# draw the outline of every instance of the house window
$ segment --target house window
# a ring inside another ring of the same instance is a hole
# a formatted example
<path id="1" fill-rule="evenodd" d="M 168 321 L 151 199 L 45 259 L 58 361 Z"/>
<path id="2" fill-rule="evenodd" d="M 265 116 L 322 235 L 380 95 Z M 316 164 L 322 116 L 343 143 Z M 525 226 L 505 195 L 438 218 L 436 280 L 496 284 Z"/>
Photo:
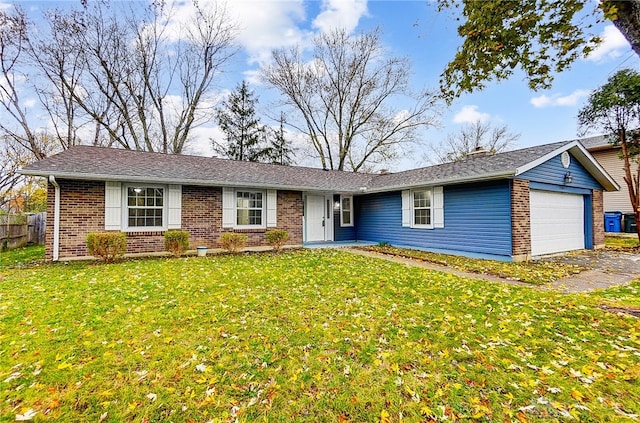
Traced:
<path id="1" fill-rule="evenodd" d="M 418 190 L 416 191 L 412 191 L 413 225 L 415 227 L 432 227 L 432 207 L 431 190 Z"/>
<path id="2" fill-rule="evenodd" d="M 161 187 L 137 186 L 128 186 L 126 190 L 127 204 L 127 227 L 137 229 L 160 229 L 164 227 L 164 208 L 165 200 L 164 202 L 165 189 Z"/>
<path id="3" fill-rule="evenodd" d="M 240 227 L 247 226 L 264 226 L 264 193 L 261 191 L 236 191 L 236 226 Z"/>
<path id="4" fill-rule="evenodd" d="M 345 227 L 349 227 L 353 226 L 353 196 L 340 196 L 340 222 L 341 226 Z"/>

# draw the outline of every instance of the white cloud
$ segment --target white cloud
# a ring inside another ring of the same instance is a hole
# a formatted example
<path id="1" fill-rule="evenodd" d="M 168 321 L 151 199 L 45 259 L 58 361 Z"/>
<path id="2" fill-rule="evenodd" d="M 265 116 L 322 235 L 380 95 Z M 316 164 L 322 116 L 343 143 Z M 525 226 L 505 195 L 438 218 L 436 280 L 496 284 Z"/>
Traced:
<path id="1" fill-rule="evenodd" d="M 621 56 L 625 51 L 629 49 L 629 43 L 614 25 L 607 25 L 600 36 L 603 42 L 595 49 L 591 53 L 586 59 L 586 60 L 598 62 L 615 59 Z"/>
<path id="2" fill-rule="evenodd" d="M 322 0 L 322 12 L 313 20 L 313 27 L 318 29 L 322 32 L 328 32 L 333 29 L 339 28 L 343 28 L 351 33 L 358 25 L 360 18 L 367 15 L 367 0 Z"/>
<path id="3" fill-rule="evenodd" d="M 551 96 L 543 95 L 536 97 L 532 98 L 530 102 L 534 107 L 539 108 L 554 107 L 561 106 L 565 106 L 572 107 L 577 105 L 580 101 L 588 96 L 590 92 L 587 90 L 575 90 L 574 92 L 568 95 L 564 96 L 557 94 Z"/>
<path id="4" fill-rule="evenodd" d="M 478 112 L 478 105 L 469 105 L 464 107 L 453 116 L 453 122 L 458 124 L 465 123 L 474 123 L 478 121 L 485 122 L 491 119 L 490 114 L 486 113 Z"/>
<path id="5" fill-rule="evenodd" d="M 228 22 L 235 23 L 238 29 L 236 41 L 248 54 L 250 63 L 264 64 L 270 57 L 273 49 L 303 44 L 308 40 L 310 34 L 300 29 L 298 24 L 305 20 L 304 0 L 277 1 L 235 0 L 227 3 L 226 8 L 229 18 Z M 196 14 L 196 9 L 191 1 L 176 2 L 168 12 L 169 16 L 168 35 L 175 39 L 180 37 L 185 33 L 183 29 L 194 23 Z"/>
<path id="6" fill-rule="evenodd" d="M 25 108 L 33 108 L 36 104 L 36 100 L 34 99 L 28 99 L 24 101 L 24 104 Z"/>

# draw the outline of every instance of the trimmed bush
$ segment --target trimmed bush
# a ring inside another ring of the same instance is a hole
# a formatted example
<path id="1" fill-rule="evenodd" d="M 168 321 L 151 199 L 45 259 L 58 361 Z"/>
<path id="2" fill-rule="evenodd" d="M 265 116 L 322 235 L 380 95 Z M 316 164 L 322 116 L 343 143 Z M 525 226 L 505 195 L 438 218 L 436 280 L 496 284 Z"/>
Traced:
<path id="1" fill-rule="evenodd" d="M 124 255 L 127 249 L 126 234 L 122 232 L 94 232 L 87 235 L 87 249 L 90 254 L 101 259 L 102 260 L 107 263 L 113 262 Z"/>
<path id="2" fill-rule="evenodd" d="M 234 233 L 228 232 L 221 235 L 218 241 L 222 248 L 232 253 L 236 253 L 237 252 L 246 246 L 248 238 L 247 235 L 240 233 Z"/>
<path id="3" fill-rule="evenodd" d="M 176 257 L 178 257 L 184 253 L 189 247 L 190 232 L 186 231 L 178 230 L 172 230 L 170 231 L 166 231 L 164 235 L 164 239 L 165 249 L 170 252 Z"/>
<path id="4" fill-rule="evenodd" d="M 272 246 L 275 251 L 277 252 L 284 246 L 286 242 L 289 238 L 289 234 L 288 231 L 280 229 L 274 229 L 266 231 L 265 236 L 265 240 L 268 245 Z"/>

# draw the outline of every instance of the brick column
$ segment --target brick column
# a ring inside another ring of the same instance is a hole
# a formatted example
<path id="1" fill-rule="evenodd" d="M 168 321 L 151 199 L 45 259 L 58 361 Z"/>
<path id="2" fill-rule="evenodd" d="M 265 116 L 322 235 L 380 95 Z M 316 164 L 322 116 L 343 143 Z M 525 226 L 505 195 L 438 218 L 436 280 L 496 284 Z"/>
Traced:
<path id="1" fill-rule="evenodd" d="M 593 243 L 593 247 L 596 249 L 604 247 L 605 239 L 603 212 L 603 190 L 593 190 L 592 195 L 592 223 Z"/>
<path id="2" fill-rule="evenodd" d="M 529 182 L 525 180 L 514 179 L 511 184 L 511 210 L 512 232 L 512 257 L 514 261 L 522 261 L 530 259 L 531 255 L 531 237 L 530 214 L 530 197 Z"/>

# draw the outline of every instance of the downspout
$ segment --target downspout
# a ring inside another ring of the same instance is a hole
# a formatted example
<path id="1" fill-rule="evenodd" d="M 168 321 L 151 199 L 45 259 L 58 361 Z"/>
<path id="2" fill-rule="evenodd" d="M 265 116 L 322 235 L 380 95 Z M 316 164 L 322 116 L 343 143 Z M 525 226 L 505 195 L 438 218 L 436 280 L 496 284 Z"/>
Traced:
<path id="1" fill-rule="evenodd" d="M 54 262 L 59 260 L 59 242 L 60 220 L 60 187 L 53 175 L 49 175 L 49 182 L 53 185 L 55 189 L 54 202 L 54 217 L 53 240 L 53 244 L 52 259 Z"/>

